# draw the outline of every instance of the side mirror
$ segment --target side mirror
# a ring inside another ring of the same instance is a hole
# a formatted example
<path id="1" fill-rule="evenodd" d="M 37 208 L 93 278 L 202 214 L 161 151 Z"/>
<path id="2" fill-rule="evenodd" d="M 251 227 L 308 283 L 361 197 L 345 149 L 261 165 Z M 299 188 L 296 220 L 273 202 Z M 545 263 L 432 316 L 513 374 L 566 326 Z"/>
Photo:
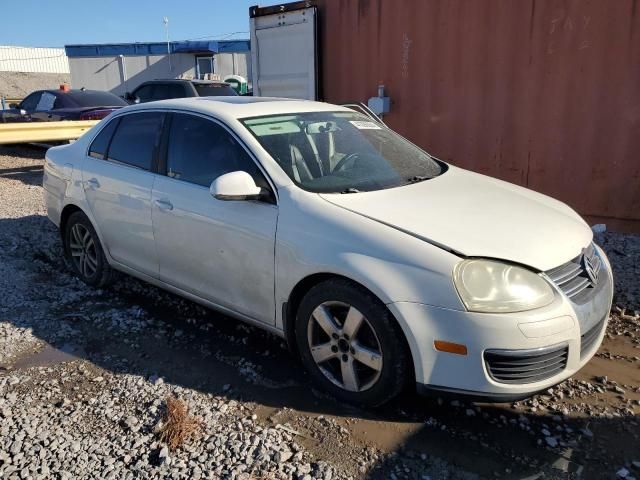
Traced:
<path id="1" fill-rule="evenodd" d="M 19 108 L 19 104 L 17 103 L 10 103 L 9 106 L 10 109 L 17 109 Z"/>
<path id="2" fill-rule="evenodd" d="M 228 201 L 241 200 L 259 200 L 262 196 L 262 189 L 256 185 L 252 177 L 246 171 L 235 171 L 220 176 L 213 181 L 210 187 L 210 193 L 215 199 Z"/>

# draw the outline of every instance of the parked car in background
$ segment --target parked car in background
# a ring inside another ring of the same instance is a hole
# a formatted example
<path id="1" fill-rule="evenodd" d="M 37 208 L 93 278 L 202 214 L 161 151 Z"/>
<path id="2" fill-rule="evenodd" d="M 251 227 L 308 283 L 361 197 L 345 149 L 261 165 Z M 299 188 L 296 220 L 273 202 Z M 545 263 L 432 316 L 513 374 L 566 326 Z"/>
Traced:
<path id="1" fill-rule="evenodd" d="M 547 389 L 573 375 L 589 361 L 602 342 L 612 301 L 613 280 L 606 254 L 594 243 L 591 229 L 570 207 L 542 194 L 459 168 L 432 157 L 375 119 L 344 107 L 316 102 L 242 96 L 172 100 L 123 108 L 72 144 L 47 150 L 44 171 L 44 194 L 49 218 L 60 228 L 67 262 L 82 281 L 99 288 L 109 283 L 117 269 L 282 336 L 295 348 L 315 382 L 343 400 L 368 405 L 382 404 L 413 383 L 419 391 L 447 392 L 495 401 L 513 401 Z"/>
<path id="2" fill-rule="evenodd" d="M 180 98 L 214 96 L 238 96 L 237 92 L 227 83 L 217 81 L 201 80 L 173 79 L 155 80 L 144 82 L 132 92 L 125 94 L 125 100 L 131 103 L 144 103 L 152 101 Z"/>
<path id="3" fill-rule="evenodd" d="M 115 110 L 128 105 L 123 99 L 109 92 L 93 90 L 61 88 L 57 90 L 41 90 L 31 93 L 18 104 L 12 104 L 8 110 L 0 110 L 0 123 L 42 121 L 79 120 L 99 120 L 105 117 Z"/>

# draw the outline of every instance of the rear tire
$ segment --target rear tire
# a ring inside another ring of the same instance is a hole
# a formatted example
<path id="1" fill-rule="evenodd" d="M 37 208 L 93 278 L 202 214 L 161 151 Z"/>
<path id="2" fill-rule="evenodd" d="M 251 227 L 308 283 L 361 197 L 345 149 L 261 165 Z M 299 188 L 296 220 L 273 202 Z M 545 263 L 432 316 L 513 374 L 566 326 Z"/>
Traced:
<path id="1" fill-rule="evenodd" d="M 381 405 L 396 397 L 408 383 L 412 374 L 410 357 L 402 331 L 391 314 L 382 302 L 363 287 L 343 279 L 331 279 L 314 286 L 302 299 L 297 312 L 295 328 L 296 341 L 303 363 L 316 383 L 336 397 L 350 403 L 370 407 Z"/>
<path id="2" fill-rule="evenodd" d="M 115 280 L 115 272 L 108 263 L 98 236 L 88 217 L 81 211 L 71 214 L 65 225 L 63 234 L 65 258 L 73 271 L 82 281 L 91 286 L 99 288 L 106 287 Z"/>

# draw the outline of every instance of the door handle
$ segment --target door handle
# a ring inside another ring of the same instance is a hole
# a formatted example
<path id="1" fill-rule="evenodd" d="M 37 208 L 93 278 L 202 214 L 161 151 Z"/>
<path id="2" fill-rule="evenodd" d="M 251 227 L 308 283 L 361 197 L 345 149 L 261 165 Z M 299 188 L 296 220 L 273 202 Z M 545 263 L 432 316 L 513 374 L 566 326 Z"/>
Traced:
<path id="1" fill-rule="evenodd" d="M 101 187 L 100 186 L 100 184 L 97 179 L 93 178 L 90 179 L 85 181 L 86 186 L 93 189 Z"/>
<path id="2" fill-rule="evenodd" d="M 153 201 L 155 204 L 159 209 L 164 210 L 173 210 L 173 205 L 168 200 L 164 200 L 158 199 Z"/>

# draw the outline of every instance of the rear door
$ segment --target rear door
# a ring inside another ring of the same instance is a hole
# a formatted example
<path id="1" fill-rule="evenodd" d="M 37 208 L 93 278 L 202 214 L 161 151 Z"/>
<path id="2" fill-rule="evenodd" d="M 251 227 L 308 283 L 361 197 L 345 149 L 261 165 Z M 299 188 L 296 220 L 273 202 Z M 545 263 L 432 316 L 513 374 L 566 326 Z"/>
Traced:
<path id="1" fill-rule="evenodd" d="M 251 47 L 253 92 L 254 96 L 272 96 L 316 100 L 318 96 L 318 83 L 316 18 L 317 14 L 315 5 L 304 8 L 306 4 L 299 3 L 290 5 L 279 5 L 275 7 L 251 7 L 250 13 Z"/>
<path id="2" fill-rule="evenodd" d="M 82 176 L 85 195 L 109 253 L 114 260 L 140 272 L 157 278 L 159 270 L 153 235 L 151 212 L 151 194 L 155 178 L 155 161 L 165 114 L 160 112 L 140 112 L 117 117 L 107 124 L 92 143 L 84 162 Z"/>

